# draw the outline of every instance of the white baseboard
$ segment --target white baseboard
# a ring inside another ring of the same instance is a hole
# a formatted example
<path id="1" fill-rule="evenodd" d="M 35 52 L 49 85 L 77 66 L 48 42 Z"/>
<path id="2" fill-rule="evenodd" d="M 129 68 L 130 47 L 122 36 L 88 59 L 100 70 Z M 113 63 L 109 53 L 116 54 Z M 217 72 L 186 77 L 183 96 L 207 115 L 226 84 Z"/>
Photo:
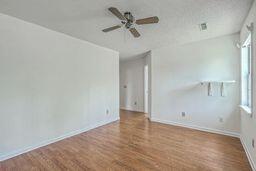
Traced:
<path id="1" fill-rule="evenodd" d="M 242 137 L 241 135 L 240 140 L 245 151 L 250 164 L 253 171 L 256 171 L 256 165 L 253 160 L 248 148 L 247 147 L 247 146 L 243 138 Z"/>
<path id="2" fill-rule="evenodd" d="M 96 124 L 94 124 L 85 128 L 70 132 L 70 133 L 57 137 L 53 139 L 47 140 L 38 144 L 11 152 L 0 156 L 0 161 L 3 161 L 14 157 L 25 153 L 33 150 L 56 142 L 73 136 L 90 130 L 96 128 L 110 123 L 116 121 L 120 119 L 119 117 L 117 118 L 105 121 L 100 122 Z M 240 134 L 236 133 L 230 132 L 213 129 L 196 126 L 188 125 L 181 123 L 169 121 L 166 121 L 154 118 L 152 118 L 150 119 L 154 122 L 158 122 L 166 124 L 184 127 L 198 130 L 208 132 L 220 134 L 235 137 L 240 137 L 240 139 L 240 140 L 248 158 L 250 164 L 253 170 L 254 171 L 256 171 L 256 165 L 252 159 L 252 158 L 247 147 L 245 142 L 244 142 L 243 138 L 238 135 Z"/>
<path id="3" fill-rule="evenodd" d="M 177 126 L 193 129 L 201 131 L 213 133 L 229 136 L 233 137 L 240 138 L 240 134 L 235 132 L 226 131 L 215 129 L 204 127 L 193 125 L 186 124 L 177 122 L 170 121 L 158 119 L 156 118 L 151 118 L 151 121 L 156 122 L 172 125 Z"/>
<path id="4" fill-rule="evenodd" d="M 58 137 L 41 142 L 35 145 L 34 145 L 17 150 L 10 152 L 6 154 L 0 155 L 0 161 L 3 161 L 14 157 L 22 154 L 33 150 L 56 142 L 73 136 L 90 130 L 96 128 L 110 123 L 116 121 L 120 119 L 119 116 L 118 118 L 112 119 L 107 120 L 103 121 L 97 123 L 81 129 L 77 130 L 71 132 Z"/>

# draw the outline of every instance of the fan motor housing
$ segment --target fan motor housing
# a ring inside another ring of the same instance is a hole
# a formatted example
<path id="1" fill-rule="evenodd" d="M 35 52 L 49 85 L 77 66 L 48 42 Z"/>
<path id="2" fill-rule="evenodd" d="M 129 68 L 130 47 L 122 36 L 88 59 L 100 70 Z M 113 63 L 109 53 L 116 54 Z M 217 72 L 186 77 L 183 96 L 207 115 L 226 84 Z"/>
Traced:
<path id="1" fill-rule="evenodd" d="M 133 24 L 134 20 L 133 14 L 132 16 L 131 12 L 125 12 L 124 15 L 125 19 L 126 17 L 127 23 L 126 21 L 125 26 L 128 30 Z"/>

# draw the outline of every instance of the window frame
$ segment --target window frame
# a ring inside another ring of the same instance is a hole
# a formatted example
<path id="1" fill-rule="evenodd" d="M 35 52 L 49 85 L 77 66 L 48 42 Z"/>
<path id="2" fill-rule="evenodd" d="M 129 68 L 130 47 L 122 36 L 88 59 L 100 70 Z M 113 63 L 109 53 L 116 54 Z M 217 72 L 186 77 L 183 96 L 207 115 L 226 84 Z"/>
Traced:
<path id="1" fill-rule="evenodd" d="M 252 111 L 253 103 L 253 78 L 252 73 L 253 75 L 253 70 L 252 63 L 253 65 L 252 48 L 252 36 L 253 35 L 249 34 L 241 49 L 241 105 L 247 108 L 251 111 Z"/>

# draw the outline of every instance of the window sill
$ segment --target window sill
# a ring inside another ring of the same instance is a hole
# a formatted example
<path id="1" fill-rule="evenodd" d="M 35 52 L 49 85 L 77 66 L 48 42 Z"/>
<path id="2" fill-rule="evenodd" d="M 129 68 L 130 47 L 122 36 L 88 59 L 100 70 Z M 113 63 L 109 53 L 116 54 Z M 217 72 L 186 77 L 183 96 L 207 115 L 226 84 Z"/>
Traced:
<path id="1" fill-rule="evenodd" d="M 247 107 L 249 106 L 240 105 L 240 107 L 243 111 L 249 115 L 253 114 L 252 113 L 251 108 Z"/>

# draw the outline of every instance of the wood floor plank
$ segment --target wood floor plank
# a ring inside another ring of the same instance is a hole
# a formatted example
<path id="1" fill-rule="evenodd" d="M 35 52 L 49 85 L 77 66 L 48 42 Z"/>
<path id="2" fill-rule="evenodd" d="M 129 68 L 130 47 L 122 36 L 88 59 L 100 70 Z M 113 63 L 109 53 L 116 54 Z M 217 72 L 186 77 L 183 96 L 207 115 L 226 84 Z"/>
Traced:
<path id="1" fill-rule="evenodd" d="M 239 139 L 231 137 L 174 126 L 152 122 L 145 118 L 144 113 L 126 111 L 120 110 L 120 121 L 115 122 L 49 145 L 18 156 L 0 163 L 0 170 L 52 170 L 56 171 L 61 170 L 98 170 L 121 171 L 119 170 L 142 171 L 150 170 L 159 171 L 165 170 L 172 171 L 250 171 L 251 169 L 245 153 Z"/>

